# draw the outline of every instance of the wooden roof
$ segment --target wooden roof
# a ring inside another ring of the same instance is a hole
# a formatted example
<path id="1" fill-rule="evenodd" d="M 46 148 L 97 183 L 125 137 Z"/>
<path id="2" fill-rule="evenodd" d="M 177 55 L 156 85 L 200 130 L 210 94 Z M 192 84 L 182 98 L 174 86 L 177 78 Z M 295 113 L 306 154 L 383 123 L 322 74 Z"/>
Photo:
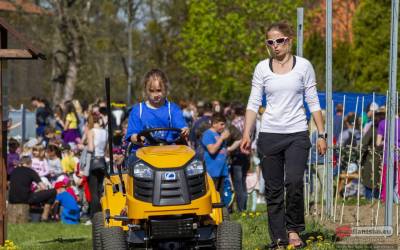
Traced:
<path id="1" fill-rule="evenodd" d="M 16 11 L 20 10 L 27 13 L 34 14 L 47 14 L 46 10 L 45 10 L 39 6 L 27 0 L 16 0 L 14 1 L 0 0 L 0 11 Z"/>
<path id="2" fill-rule="evenodd" d="M 0 18 L 0 31 L 1 37 L 6 39 L 8 34 L 15 38 L 24 48 L 22 49 L 10 49 L 2 47 L 0 50 L 0 58 L 7 59 L 36 59 L 40 58 L 45 60 L 46 56 L 40 51 L 31 44 L 24 36 L 14 29 L 2 18 Z"/>

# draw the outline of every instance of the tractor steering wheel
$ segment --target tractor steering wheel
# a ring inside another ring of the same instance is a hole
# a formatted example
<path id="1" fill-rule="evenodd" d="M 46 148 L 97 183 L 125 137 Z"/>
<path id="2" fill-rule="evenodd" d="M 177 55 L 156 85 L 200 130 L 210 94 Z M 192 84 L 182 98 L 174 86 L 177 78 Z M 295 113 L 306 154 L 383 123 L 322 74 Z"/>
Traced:
<path id="1" fill-rule="evenodd" d="M 140 139 L 143 137 L 151 144 L 149 145 L 166 145 L 173 144 L 183 140 L 182 133 L 181 135 L 182 130 L 177 128 L 150 128 L 152 129 L 147 129 L 140 132 L 137 136 L 139 142 L 143 143 L 144 142 Z M 167 141 L 166 138 L 162 139 L 163 138 L 157 138 L 152 135 L 152 133 L 157 132 L 159 131 L 173 131 L 178 133 L 180 135 L 175 138 L 175 139 L 171 141 Z"/>

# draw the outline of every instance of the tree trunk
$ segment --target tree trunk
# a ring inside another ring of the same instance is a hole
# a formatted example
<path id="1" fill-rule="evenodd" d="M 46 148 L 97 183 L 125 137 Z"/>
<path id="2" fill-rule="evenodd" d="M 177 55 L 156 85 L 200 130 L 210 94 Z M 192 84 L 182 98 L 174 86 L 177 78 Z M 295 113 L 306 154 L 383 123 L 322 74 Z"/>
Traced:
<path id="1" fill-rule="evenodd" d="M 59 104 L 62 100 L 61 101 L 62 96 L 63 86 L 65 82 L 66 74 L 64 68 L 65 70 L 66 60 L 67 60 L 66 56 L 65 49 L 62 43 L 61 38 L 57 33 L 55 36 L 54 34 L 54 41 L 57 41 L 54 43 L 54 47 L 52 55 L 52 76 L 51 80 L 52 84 L 53 98 L 52 97 L 53 104 Z"/>
<path id="2" fill-rule="evenodd" d="M 81 2 L 69 2 L 58 0 L 52 2 L 56 11 L 56 15 L 58 19 L 57 28 L 58 36 L 59 40 L 60 54 L 55 53 L 53 56 L 54 60 L 53 69 L 53 75 L 54 89 L 53 102 L 58 103 L 61 101 L 71 100 L 74 95 L 76 85 L 78 81 L 78 76 L 81 59 L 81 49 L 83 38 L 83 30 L 82 26 L 88 19 L 88 14 L 91 7 L 91 1 Z"/>
<path id="3" fill-rule="evenodd" d="M 69 62 L 68 69 L 66 77 L 66 79 L 64 87 L 64 92 L 63 101 L 72 100 L 75 90 L 75 86 L 77 82 L 78 73 L 78 69 L 79 67 L 77 62 L 74 60 Z"/>
<path id="4" fill-rule="evenodd" d="M 70 46 L 68 56 L 69 60 L 68 61 L 68 66 L 67 71 L 64 88 L 64 92 L 63 101 L 72 100 L 75 91 L 75 87 L 78 80 L 78 73 L 80 64 L 81 46 L 81 37 L 80 32 L 78 29 L 78 25 L 76 24 L 77 20 L 71 20 L 69 24 L 69 31 L 71 35 L 71 40 L 69 44 Z"/>

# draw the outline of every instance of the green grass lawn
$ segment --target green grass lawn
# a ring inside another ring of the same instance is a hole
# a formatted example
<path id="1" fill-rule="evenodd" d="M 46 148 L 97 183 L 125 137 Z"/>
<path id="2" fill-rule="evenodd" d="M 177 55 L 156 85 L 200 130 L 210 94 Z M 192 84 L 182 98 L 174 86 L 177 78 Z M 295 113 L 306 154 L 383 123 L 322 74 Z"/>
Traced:
<path id="1" fill-rule="evenodd" d="M 60 223 L 28 223 L 30 224 L 8 225 L 8 239 L 12 240 L 17 245 L 18 249 L 42 249 L 46 250 L 55 249 L 59 250 L 76 249 L 91 249 L 91 226 L 86 226 L 82 224 L 78 225 L 64 225 Z M 243 245 L 244 249 L 262 249 L 269 241 L 267 226 L 267 217 L 264 210 L 255 213 L 239 214 L 235 214 L 231 217 L 242 224 L 243 230 Z M 325 238 L 330 238 L 333 234 L 325 229 L 317 223 L 309 222 L 305 233 L 316 236 L 321 234 Z"/>
<path id="2" fill-rule="evenodd" d="M 26 224 L 20 224 L 16 225 L 10 224 L 8 226 L 8 239 L 13 241 L 18 248 L 19 249 L 51 250 L 58 249 L 56 250 L 83 249 L 91 249 L 91 226 L 86 226 L 82 224 L 78 225 L 66 225 L 59 223 L 30 223 Z"/>

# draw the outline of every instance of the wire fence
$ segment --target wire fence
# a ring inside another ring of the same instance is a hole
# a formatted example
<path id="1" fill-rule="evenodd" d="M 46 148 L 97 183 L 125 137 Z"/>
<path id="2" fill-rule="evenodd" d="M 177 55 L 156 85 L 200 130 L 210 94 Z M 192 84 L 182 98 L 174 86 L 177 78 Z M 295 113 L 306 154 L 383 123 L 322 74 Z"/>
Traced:
<path id="1" fill-rule="evenodd" d="M 323 157 L 319 156 L 316 145 L 317 137 L 312 135 L 317 132 L 311 128 L 310 139 L 313 145 L 310 151 L 308 165 L 304 178 L 305 206 L 306 214 L 322 220 L 330 220 L 341 225 L 345 223 L 351 223 L 355 225 L 370 225 L 375 226 L 383 224 L 384 214 L 385 188 L 393 189 L 393 202 L 397 208 L 392 221 L 395 226 L 395 234 L 399 234 L 398 216 L 399 210 L 399 180 L 400 175 L 398 167 L 399 136 L 398 101 L 396 105 L 395 147 L 390 149 L 387 145 L 388 129 L 388 92 L 383 99 L 379 95 L 380 105 L 377 101 L 376 94 L 367 95 L 363 94 L 358 96 L 351 94 L 351 98 L 355 98 L 355 103 L 349 107 L 349 95 L 342 94 L 342 101 L 335 100 L 336 112 L 333 112 L 332 129 L 339 132 L 335 134 L 332 130 L 334 144 L 329 146 L 333 152 L 333 179 L 331 180 L 333 193 L 331 197 L 327 197 L 327 175 L 328 169 L 327 156 Z M 385 186 L 387 163 L 385 155 L 387 150 L 392 150 L 394 155 L 394 185 L 390 187 Z M 326 209 L 326 203 L 330 198 L 333 202 L 333 218 Z"/>

